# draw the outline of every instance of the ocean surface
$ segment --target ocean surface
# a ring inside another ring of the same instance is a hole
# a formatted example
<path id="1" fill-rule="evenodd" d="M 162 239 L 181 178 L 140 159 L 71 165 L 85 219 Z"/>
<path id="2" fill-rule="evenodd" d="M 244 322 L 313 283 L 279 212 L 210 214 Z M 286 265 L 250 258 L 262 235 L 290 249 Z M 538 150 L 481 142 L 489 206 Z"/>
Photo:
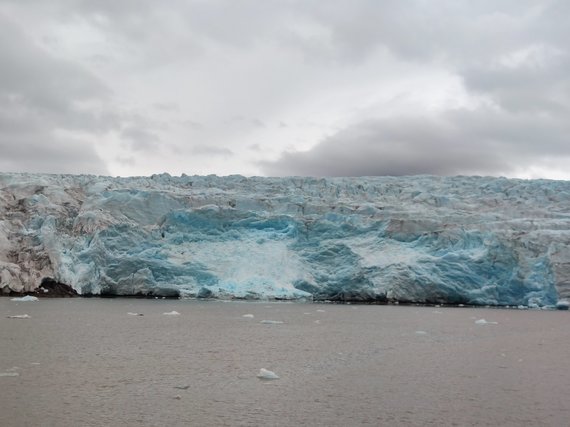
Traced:
<path id="1" fill-rule="evenodd" d="M 330 304 L 118 299 L 48 299 L 35 302 L 16 302 L 0 297 L 0 426 L 323 426 L 561 426 L 570 424 L 570 312 L 553 311 L 401 306 L 334 305 Z M 262 380 L 256 377 L 262 367 L 279 375 L 278 380 Z M 27 319 L 6 317 L 27 314 Z M 175 310 L 180 315 L 164 315 Z M 476 324 L 481 318 L 490 323 Z"/>

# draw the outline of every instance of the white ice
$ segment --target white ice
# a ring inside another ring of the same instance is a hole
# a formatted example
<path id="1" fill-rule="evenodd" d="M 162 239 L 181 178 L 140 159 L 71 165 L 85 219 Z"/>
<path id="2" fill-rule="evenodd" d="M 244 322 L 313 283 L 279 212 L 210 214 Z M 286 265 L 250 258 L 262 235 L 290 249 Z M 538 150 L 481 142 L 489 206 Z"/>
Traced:
<path id="1" fill-rule="evenodd" d="M 260 379 L 268 380 L 272 380 L 279 379 L 279 377 L 275 372 L 262 368 L 261 368 L 257 376 Z"/>
<path id="2" fill-rule="evenodd" d="M 492 321 L 488 321 L 485 319 L 480 319 L 475 321 L 475 324 L 480 325 L 491 324 L 495 325 L 499 323 L 498 322 Z"/>
<path id="3" fill-rule="evenodd" d="M 117 178 L 85 176 L 0 173 L 0 293 L 35 292 L 46 277 L 70 286 L 82 294 L 133 295 L 233 299 L 312 299 L 346 301 L 400 301 L 439 304 L 552 307 L 570 290 L 570 181 L 526 180 L 486 177 L 441 177 L 427 176 L 393 177 L 318 178 L 287 177 L 283 178 L 154 175 L 150 177 Z M 16 253 L 26 254 L 25 261 L 13 261 Z"/>
<path id="4" fill-rule="evenodd" d="M 11 301 L 24 302 L 38 301 L 39 300 L 37 297 L 29 295 L 22 297 L 11 298 Z"/>

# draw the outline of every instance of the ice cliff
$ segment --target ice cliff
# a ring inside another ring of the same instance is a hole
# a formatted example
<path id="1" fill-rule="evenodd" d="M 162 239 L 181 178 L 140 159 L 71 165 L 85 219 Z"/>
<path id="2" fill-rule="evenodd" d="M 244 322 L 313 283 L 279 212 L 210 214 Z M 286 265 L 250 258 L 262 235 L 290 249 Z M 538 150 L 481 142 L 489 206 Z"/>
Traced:
<path id="1" fill-rule="evenodd" d="M 167 174 L 133 178 L 58 175 L 0 174 L 0 288 L 3 293 L 33 291 L 47 278 L 69 285 L 82 294 L 181 296 L 232 298 L 308 298 L 337 300 L 386 301 L 507 305 L 551 305 L 570 295 L 570 182 L 479 177 L 388 177 L 327 179 L 191 176 L 172 177 Z"/>

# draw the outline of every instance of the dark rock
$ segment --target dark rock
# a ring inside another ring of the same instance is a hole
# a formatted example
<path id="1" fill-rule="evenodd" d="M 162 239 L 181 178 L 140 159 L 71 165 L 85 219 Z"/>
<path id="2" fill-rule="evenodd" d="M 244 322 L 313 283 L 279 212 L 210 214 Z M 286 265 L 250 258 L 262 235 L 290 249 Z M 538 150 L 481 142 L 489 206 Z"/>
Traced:
<path id="1" fill-rule="evenodd" d="M 70 286 L 66 284 L 57 281 L 49 277 L 45 277 L 42 281 L 39 287 L 34 293 L 35 296 L 40 297 L 75 297 L 79 296 L 77 292 Z"/>

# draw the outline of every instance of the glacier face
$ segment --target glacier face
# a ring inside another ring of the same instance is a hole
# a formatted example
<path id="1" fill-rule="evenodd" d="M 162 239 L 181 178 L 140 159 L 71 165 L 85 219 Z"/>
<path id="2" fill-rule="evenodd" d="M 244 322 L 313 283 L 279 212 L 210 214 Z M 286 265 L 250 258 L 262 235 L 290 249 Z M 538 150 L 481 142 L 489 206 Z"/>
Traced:
<path id="1" fill-rule="evenodd" d="M 479 177 L 387 177 L 318 179 L 312 178 L 281 178 L 154 175 L 150 177 L 122 178 L 62 175 L 0 174 L 0 288 L 3 293 L 33 291 L 47 277 L 69 285 L 82 294 L 184 296 L 231 298 L 309 298 L 351 301 L 386 301 L 504 305 L 551 305 L 570 295 L 570 182 Z"/>

